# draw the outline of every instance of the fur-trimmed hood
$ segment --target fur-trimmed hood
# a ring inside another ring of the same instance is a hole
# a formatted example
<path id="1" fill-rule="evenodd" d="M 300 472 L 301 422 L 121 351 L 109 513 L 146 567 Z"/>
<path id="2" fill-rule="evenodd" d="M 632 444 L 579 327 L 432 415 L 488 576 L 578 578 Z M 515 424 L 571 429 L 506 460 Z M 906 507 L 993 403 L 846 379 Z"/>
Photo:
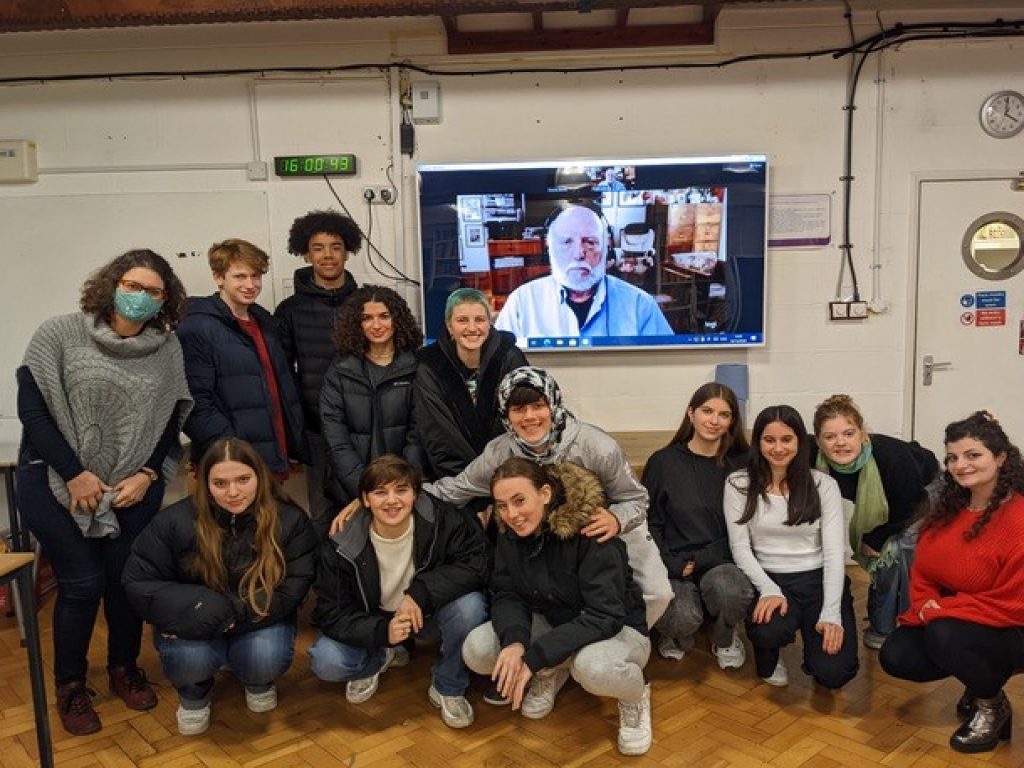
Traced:
<path id="1" fill-rule="evenodd" d="M 597 507 L 607 506 L 602 486 L 596 475 L 576 464 L 566 462 L 547 466 L 548 473 L 562 485 L 563 492 L 557 495 L 546 515 L 543 526 L 550 530 L 558 539 L 567 540 L 578 534 L 580 530 L 588 524 Z M 507 529 L 499 516 L 497 519 L 499 529 L 504 533 Z"/>

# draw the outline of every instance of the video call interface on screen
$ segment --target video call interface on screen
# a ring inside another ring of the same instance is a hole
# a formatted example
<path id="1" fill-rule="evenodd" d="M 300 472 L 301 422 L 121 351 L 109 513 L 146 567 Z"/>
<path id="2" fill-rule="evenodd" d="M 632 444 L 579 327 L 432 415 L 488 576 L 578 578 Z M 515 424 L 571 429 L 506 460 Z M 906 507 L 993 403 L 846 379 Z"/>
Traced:
<path id="1" fill-rule="evenodd" d="M 554 350 L 745 346 L 764 345 L 766 218 L 768 164 L 766 155 L 739 155 L 723 157 L 675 158 L 559 162 L 420 165 L 420 220 L 425 332 L 431 340 L 443 333 L 445 298 L 458 287 L 473 287 L 483 292 L 491 303 L 497 328 L 514 332 L 520 345 L 531 350 Z"/>

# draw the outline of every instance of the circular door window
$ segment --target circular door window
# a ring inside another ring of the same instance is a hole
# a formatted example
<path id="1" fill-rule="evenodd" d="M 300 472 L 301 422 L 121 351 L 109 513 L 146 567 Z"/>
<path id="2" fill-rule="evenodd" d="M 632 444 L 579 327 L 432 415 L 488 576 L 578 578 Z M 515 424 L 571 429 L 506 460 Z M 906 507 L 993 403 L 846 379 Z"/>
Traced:
<path id="1" fill-rule="evenodd" d="M 981 278 L 991 280 L 1002 280 L 1012 277 L 1024 269 L 1024 220 L 1014 214 L 1007 212 L 993 212 L 979 217 L 969 226 L 962 243 L 962 257 L 968 269 Z"/>

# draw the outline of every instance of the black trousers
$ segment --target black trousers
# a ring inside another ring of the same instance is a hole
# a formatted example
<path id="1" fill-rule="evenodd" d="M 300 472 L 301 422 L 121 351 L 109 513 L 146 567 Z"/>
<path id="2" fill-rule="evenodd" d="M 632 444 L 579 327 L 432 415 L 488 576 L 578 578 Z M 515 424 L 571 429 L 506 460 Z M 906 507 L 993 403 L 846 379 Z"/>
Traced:
<path id="1" fill-rule="evenodd" d="M 921 627 L 900 627 L 888 636 L 880 652 L 880 664 L 890 676 L 917 682 L 927 682 L 954 677 L 964 684 L 968 692 L 980 698 L 994 698 L 1015 672 L 1024 669 L 1024 627 L 996 628 L 957 619 L 937 619 Z"/>
<path id="2" fill-rule="evenodd" d="M 787 601 L 787 613 L 782 617 L 777 610 L 767 624 L 755 624 L 748 618 L 746 625 L 748 638 L 753 646 L 757 673 L 761 677 L 771 676 L 779 657 L 779 650 L 795 641 L 798 630 L 803 641 L 803 670 L 819 684 L 829 689 L 838 689 L 854 677 L 859 668 L 856 622 L 849 579 L 845 577 L 841 602 L 841 620 L 844 631 L 842 646 L 836 655 L 827 655 L 822 648 L 823 635 L 815 629 L 823 604 L 823 569 L 794 573 L 769 573 L 770 578 L 780 587 Z M 751 607 L 751 613 L 756 605 L 756 599 Z"/>

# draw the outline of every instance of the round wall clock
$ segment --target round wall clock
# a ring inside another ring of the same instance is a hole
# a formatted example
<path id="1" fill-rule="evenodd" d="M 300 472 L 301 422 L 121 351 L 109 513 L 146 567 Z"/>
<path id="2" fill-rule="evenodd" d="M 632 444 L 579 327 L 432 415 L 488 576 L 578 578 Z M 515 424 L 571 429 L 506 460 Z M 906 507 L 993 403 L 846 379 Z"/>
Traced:
<path id="1" fill-rule="evenodd" d="M 1021 132 L 1024 127 L 1024 97 L 1021 93 L 1010 90 L 1004 90 L 993 93 L 985 99 L 980 109 L 979 118 L 981 126 L 986 133 L 995 138 L 1009 138 Z"/>

